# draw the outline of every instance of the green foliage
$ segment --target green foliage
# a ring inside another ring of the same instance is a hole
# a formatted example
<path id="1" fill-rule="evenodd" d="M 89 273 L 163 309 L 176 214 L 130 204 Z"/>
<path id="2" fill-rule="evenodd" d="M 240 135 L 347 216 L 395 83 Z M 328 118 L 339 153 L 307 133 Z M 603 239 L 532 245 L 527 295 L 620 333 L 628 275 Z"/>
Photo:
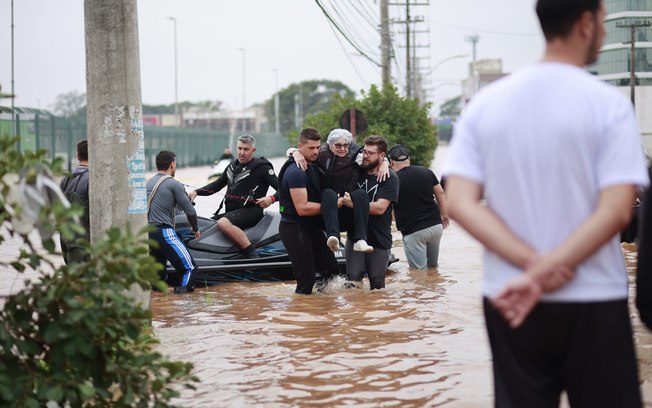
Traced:
<path id="1" fill-rule="evenodd" d="M 347 109 L 355 107 L 364 113 L 369 127 L 364 133 L 356 135 L 357 143 L 361 144 L 366 136 L 373 135 L 382 135 L 387 141 L 390 148 L 395 144 L 399 143 L 404 145 L 410 150 L 412 163 L 429 167 L 437 145 L 437 135 L 436 126 L 431 122 L 428 112 L 430 105 L 426 104 L 422 106 L 418 100 L 401 97 L 394 86 L 388 85 L 381 89 L 374 85 L 363 96 L 361 100 L 337 98 L 329 109 L 305 119 L 304 126 L 316 127 L 325 139 L 331 130 L 338 127 L 340 115 Z M 293 140 L 296 144 L 296 133 Z"/>
<path id="2" fill-rule="evenodd" d="M 41 272 L 40 281 L 30 283 L 21 291 L 9 297 L 0 313 L 0 406 L 46 406 L 51 400 L 60 406 L 169 407 L 171 399 L 179 393 L 179 386 L 192 388 L 191 364 L 171 361 L 153 350 L 157 342 L 149 327 L 150 311 L 134 301 L 127 291 L 135 286 L 149 291 L 150 282 L 157 280 L 157 265 L 148 253 L 147 243 L 137 234 L 112 229 L 92 247 L 86 242 L 91 258 L 88 262 L 58 267 L 49 260 L 55 253 L 54 241 L 46 234 L 41 236 L 42 250 L 36 250 L 34 234 L 18 233 L 16 229 L 17 210 L 7 197 L 11 187 L 4 176 L 18 173 L 23 168 L 27 168 L 25 180 L 29 181 L 48 168 L 43 161 L 44 152 L 19 154 L 13 148 L 15 140 L 0 139 L 0 175 L 3 193 L 0 199 L 0 220 L 12 235 L 21 235 L 27 246 L 16 259 L 1 264 L 19 271 L 31 268 Z M 67 208 L 55 200 L 51 205 L 42 207 L 38 216 L 39 229 L 57 228 L 61 234 L 72 236 L 80 227 L 74 224 L 73 214 L 79 214 L 80 207 Z M 60 163 L 53 163 L 53 169 L 60 171 Z"/>
<path id="3" fill-rule="evenodd" d="M 282 134 L 297 134 L 298 130 L 295 124 L 295 97 L 302 101 L 302 111 L 304 117 L 316 114 L 328 109 L 337 97 L 350 98 L 354 97 L 354 92 L 348 87 L 340 81 L 322 80 L 312 80 L 292 84 L 285 88 L 279 91 L 279 106 L 280 128 Z M 265 112 L 270 122 L 271 129 L 275 128 L 275 114 L 274 95 L 264 103 Z M 289 142 L 293 144 L 296 142 L 296 137 Z"/>

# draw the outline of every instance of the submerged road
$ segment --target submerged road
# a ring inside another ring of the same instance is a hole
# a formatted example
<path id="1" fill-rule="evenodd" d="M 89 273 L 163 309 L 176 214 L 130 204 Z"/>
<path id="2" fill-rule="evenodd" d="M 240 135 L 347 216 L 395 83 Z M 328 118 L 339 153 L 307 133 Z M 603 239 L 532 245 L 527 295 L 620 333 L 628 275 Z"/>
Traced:
<path id="1" fill-rule="evenodd" d="M 294 282 L 254 283 L 228 283 L 197 289 L 193 294 L 181 295 L 154 293 L 152 297 L 153 325 L 161 343 L 157 349 L 171 358 L 193 362 L 200 381 L 196 391 L 184 392 L 178 403 L 184 406 L 205 407 L 261 406 L 268 407 L 324 406 L 397 407 L 487 407 L 493 404 L 490 353 L 482 316 L 480 290 L 482 274 L 481 247 L 453 222 L 443 235 L 439 268 L 422 271 L 409 270 L 401 246 L 400 233 L 394 231 L 394 254 L 402 260 L 389 270 L 386 290 L 370 292 L 366 280 L 364 289 L 343 289 L 343 279 L 333 281 L 324 293 L 311 296 L 294 295 Z M 638 354 L 642 389 L 647 406 L 652 406 L 652 335 L 642 326 L 630 299 L 630 306 Z M 5 296 L 20 289 L 24 278 L 37 278 L 33 271 L 21 275 L 0 266 L 0 295 Z M 177 179 L 194 188 L 205 185 L 210 166 L 178 169 Z M 210 216 L 222 199 L 221 193 L 210 197 L 198 197 L 196 207 L 200 215 Z M 627 244 L 623 246 L 630 276 L 630 292 L 632 296 L 636 253 L 636 246 Z M 22 244 L 11 238 L 0 247 L 0 259 L 6 260 L 17 254 Z M 433 167 L 437 175 L 446 149 L 439 147 Z M 278 170 L 284 160 L 276 159 L 272 161 Z M 276 203 L 269 211 L 279 211 Z"/>

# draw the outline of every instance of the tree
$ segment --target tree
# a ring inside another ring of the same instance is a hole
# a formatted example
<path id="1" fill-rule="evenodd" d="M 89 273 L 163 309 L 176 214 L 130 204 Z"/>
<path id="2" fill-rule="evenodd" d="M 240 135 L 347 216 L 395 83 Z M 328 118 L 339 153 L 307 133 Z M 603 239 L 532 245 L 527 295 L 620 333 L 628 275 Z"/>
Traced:
<path id="1" fill-rule="evenodd" d="M 302 101 L 302 108 L 303 118 L 309 115 L 314 115 L 329 108 L 334 101 L 336 97 L 352 98 L 355 94 L 352 90 L 340 81 L 324 80 L 311 80 L 298 83 L 294 83 L 287 87 L 279 91 L 279 106 L 280 128 L 282 134 L 287 134 L 301 126 L 295 126 L 295 101 Z M 263 104 L 264 106 L 266 115 L 269 119 L 270 127 L 275 128 L 275 114 L 274 95 Z"/>
<path id="2" fill-rule="evenodd" d="M 84 108 L 86 104 L 86 94 L 74 90 L 69 92 L 58 95 L 53 105 L 53 110 L 56 115 L 67 117 L 77 116 L 82 108 Z"/>
<path id="3" fill-rule="evenodd" d="M 171 361 L 153 350 L 156 343 L 149 326 L 151 313 L 126 294 L 133 284 L 149 290 L 151 281 L 164 288 L 157 275 L 158 264 L 148 254 L 147 243 L 137 234 L 112 229 L 91 248 L 89 242 L 81 242 L 91 253 L 90 261 L 68 266 L 57 266 L 49 259 L 58 254 L 52 236 L 55 230 L 70 240 L 77 233 L 83 233 L 83 228 L 74 219 L 83 213 L 81 206 L 66 207 L 66 201 L 55 199 L 58 187 L 50 177 L 50 168 L 45 162 L 45 151 L 20 153 L 15 150 L 16 139 L 0 138 L 0 222 L 12 236 L 20 236 L 26 244 L 16 259 L 0 262 L 2 266 L 21 272 L 29 267 L 41 273 L 39 281 L 28 283 L 24 289 L 8 297 L 0 313 L 0 406 L 40 407 L 47 406 L 169 407 L 171 398 L 179 395 L 179 385 L 192 388 L 191 364 Z M 58 159 L 51 165 L 55 173 L 62 174 L 62 161 Z M 35 235 L 30 233 L 36 226 L 40 234 L 40 251 Z M 1 234 L 0 244 L 7 238 Z"/>
<path id="4" fill-rule="evenodd" d="M 410 151 L 412 163 L 429 167 L 434 155 L 437 144 L 437 128 L 431 121 L 428 112 L 430 104 L 421 105 L 419 100 L 401 97 L 394 86 L 388 85 L 380 89 L 373 84 L 369 91 L 363 94 L 363 98 L 359 101 L 352 98 L 336 98 L 329 109 L 306 118 L 303 125 L 317 128 L 325 139 L 331 130 L 339 127 L 339 118 L 346 109 L 356 108 L 364 112 L 368 125 L 367 130 L 356 137 L 357 144 L 361 144 L 367 135 L 381 135 L 387 140 L 389 147 L 398 143 L 405 145 Z M 296 142 L 296 131 L 292 136 L 291 141 Z"/>

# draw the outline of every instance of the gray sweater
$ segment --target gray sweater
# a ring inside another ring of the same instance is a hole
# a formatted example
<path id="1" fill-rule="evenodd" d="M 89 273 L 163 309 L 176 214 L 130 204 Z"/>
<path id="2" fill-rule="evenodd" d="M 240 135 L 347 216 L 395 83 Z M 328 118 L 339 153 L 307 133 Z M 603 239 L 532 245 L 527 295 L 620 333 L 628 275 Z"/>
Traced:
<path id="1" fill-rule="evenodd" d="M 148 215 L 148 223 L 153 225 L 174 227 L 175 209 L 177 206 L 186 213 L 188 220 L 195 232 L 198 229 L 196 212 L 189 199 L 182 184 L 173 178 L 168 178 L 160 184 L 157 191 L 151 202 L 151 206 Z M 158 173 L 147 182 L 146 188 L 148 197 L 150 196 L 154 187 L 158 181 L 164 174 Z"/>

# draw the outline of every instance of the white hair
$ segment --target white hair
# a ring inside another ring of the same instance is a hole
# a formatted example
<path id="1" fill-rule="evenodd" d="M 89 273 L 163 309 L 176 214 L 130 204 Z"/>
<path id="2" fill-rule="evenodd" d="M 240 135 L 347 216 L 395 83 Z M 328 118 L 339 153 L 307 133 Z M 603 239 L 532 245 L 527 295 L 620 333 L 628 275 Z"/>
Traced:
<path id="1" fill-rule="evenodd" d="M 344 129 L 335 129 L 330 132 L 330 133 L 327 138 L 327 143 L 328 145 L 332 145 L 340 139 L 345 138 L 348 144 L 352 144 L 353 140 L 353 136 L 352 135 L 348 130 Z"/>

